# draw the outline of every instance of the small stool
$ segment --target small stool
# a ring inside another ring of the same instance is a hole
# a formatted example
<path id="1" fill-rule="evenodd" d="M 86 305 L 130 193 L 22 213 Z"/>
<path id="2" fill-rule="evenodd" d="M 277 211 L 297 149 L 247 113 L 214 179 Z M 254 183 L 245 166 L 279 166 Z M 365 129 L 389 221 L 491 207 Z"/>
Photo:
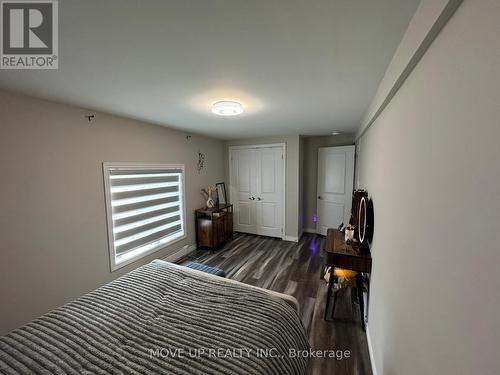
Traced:
<path id="1" fill-rule="evenodd" d="M 225 271 L 216 267 L 207 266 L 207 265 L 195 262 L 191 262 L 186 265 L 186 267 L 200 271 L 222 277 L 226 277 L 226 275 Z"/>

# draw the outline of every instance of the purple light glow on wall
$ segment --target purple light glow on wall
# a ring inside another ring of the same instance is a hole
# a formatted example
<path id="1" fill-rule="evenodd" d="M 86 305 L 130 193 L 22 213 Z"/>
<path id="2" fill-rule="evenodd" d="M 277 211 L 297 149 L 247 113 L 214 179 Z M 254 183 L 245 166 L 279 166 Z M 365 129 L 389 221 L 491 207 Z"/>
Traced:
<path id="1" fill-rule="evenodd" d="M 318 216 L 314 215 L 312 217 L 312 222 L 316 224 L 317 222 L 317 217 Z"/>

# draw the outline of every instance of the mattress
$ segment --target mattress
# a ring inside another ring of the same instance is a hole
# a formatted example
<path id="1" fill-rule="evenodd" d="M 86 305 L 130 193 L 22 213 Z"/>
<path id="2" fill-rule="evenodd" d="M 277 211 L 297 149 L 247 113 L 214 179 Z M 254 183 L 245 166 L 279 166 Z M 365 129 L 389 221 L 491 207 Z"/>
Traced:
<path id="1" fill-rule="evenodd" d="M 0 338 L 0 373 L 13 374 L 229 374 L 305 374 L 307 367 L 307 356 L 302 356 L 309 348 L 303 327 L 295 308 L 297 302 L 292 298 L 162 261 L 156 260 L 133 271 L 98 289 L 19 328 Z"/>

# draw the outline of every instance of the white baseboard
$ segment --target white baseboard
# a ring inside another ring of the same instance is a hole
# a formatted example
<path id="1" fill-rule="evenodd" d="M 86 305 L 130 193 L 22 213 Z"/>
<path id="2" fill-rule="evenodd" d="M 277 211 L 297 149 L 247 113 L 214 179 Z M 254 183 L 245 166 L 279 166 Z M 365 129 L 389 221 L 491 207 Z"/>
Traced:
<path id="1" fill-rule="evenodd" d="M 307 233 L 315 233 L 317 232 L 316 229 L 312 228 L 304 228 L 303 231 Z"/>
<path id="2" fill-rule="evenodd" d="M 283 240 L 288 241 L 294 242 L 298 242 L 299 240 L 299 238 L 295 236 L 289 236 L 285 235 L 283 238 Z"/>
<path id="3" fill-rule="evenodd" d="M 174 253 L 162 258 L 164 260 L 172 263 L 186 256 L 197 249 L 196 245 L 192 244 L 189 244 L 184 246 L 179 249 Z"/>
<path id="4" fill-rule="evenodd" d="M 370 360 L 371 364 L 372 372 L 373 375 L 378 375 L 377 372 L 377 370 L 375 364 L 373 351 L 372 342 L 368 325 L 366 325 L 366 334 L 369 352 Z"/>

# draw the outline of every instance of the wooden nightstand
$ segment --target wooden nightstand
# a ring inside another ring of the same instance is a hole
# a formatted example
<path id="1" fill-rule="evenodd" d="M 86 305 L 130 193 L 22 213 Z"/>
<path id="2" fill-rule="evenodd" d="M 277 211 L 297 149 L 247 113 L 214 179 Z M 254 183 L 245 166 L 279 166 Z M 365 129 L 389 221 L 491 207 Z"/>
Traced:
<path id="1" fill-rule="evenodd" d="M 227 204 L 211 208 L 206 208 L 195 210 L 196 233 L 197 248 L 208 248 L 213 250 L 229 240 L 233 239 L 233 204 Z"/>

